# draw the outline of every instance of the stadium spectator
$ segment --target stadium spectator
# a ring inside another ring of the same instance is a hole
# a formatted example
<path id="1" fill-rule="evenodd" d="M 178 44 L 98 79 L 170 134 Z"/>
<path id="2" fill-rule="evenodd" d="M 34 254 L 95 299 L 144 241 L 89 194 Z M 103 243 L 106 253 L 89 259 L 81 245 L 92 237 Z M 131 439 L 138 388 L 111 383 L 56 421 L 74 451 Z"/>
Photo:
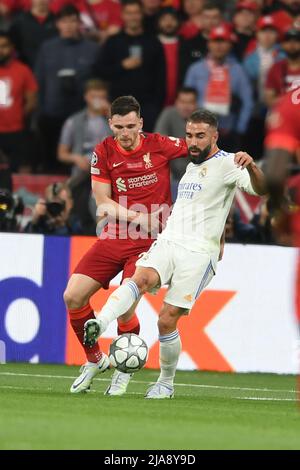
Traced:
<path id="1" fill-rule="evenodd" d="M 266 16 L 260 18 L 257 24 L 257 31 L 256 38 L 257 42 L 255 50 L 246 57 L 244 61 L 244 65 L 247 72 L 253 83 L 259 103 L 264 103 L 265 84 L 268 73 L 273 64 L 284 58 L 284 55 L 281 51 L 278 43 L 279 37 L 279 32 L 272 16 Z"/>
<path id="2" fill-rule="evenodd" d="M 245 0 L 237 2 L 236 10 L 233 19 L 234 28 L 234 32 L 236 37 L 236 41 L 233 47 L 233 52 L 236 57 L 239 61 L 242 61 L 247 51 L 251 51 L 251 43 L 253 48 L 255 36 L 256 27 L 256 23 L 259 11 L 258 4 L 254 1 Z"/>
<path id="3" fill-rule="evenodd" d="M 98 80 L 91 80 L 86 83 L 85 90 L 85 94 L 86 108 L 72 116 L 66 121 L 63 127 L 58 148 L 58 157 L 61 162 L 72 165 L 71 179 L 69 181 L 69 185 L 72 191 L 74 202 L 74 211 L 79 217 L 84 228 L 85 234 L 95 234 L 95 221 L 87 207 L 93 207 L 93 199 L 91 198 L 90 175 L 90 165 L 92 152 L 94 147 L 111 133 L 107 119 L 109 109 L 108 92 L 107 85 Z M 96 208 L 94 204 L 94 214 L 96 214 Z"/>
<path id="4" fill-rule="evenodd" d="M 282 35 L 288 30 L 292 28 L 295 24 L 300 15 L 300 0 L 275 0 L 269 8 L 267 12 L 272 15 L 275 22 Z"/>
<path id="5" fill-rule="evenodd" d="M 165 56 L 166 68 L 166 92 L 165 105 L 168 106 L 173 104 L 176 98 L 177 90 L 179 79 L 179 58 L 180 40 L 178 35 L 179 23 L 178 15 L 175 9 L 171 8 L 166 8 L 161 10 L 158 19 L 158 37 L 163 47 Z"/>
<path id="6" fill-rule="evenodd" d="M 117 0 L 51 0 L 51 8 L 56 14 L 64 7 L 69 4 L 71 4 L 79 10 L 80 14 L 80 18 L 84 35 L 102 42 L 109 36 L 118 32 L 122 26 L 120 2 Z"/>
<path id="7" fill-rule="evenodd" d="M 254 215 L 251 221 L 247 223 L 242 220 L 239 210 L 233 205 L 226 221 L 225 230 L 225 238 L 226 242 L 230 243 L 265 244 L 270 244 L 274 242 L 271 229 L 271 222 L 267 207 L 266 201 L 263 202 L 258 213 Z"/>
<path id="8" fill-rule="evenodd" d="M 180 83 L 182 83 L 187 70 L 192 63 L 205 57 L 207 53 L 207 46 L 208 38 L 212 28 L 219 26 L 223 22 L 222 9 L 217 3 L 208 3 L 203 7 L 202 18 L 202 26 L 201 31 L 192 38 L 191 39 L 183 40 L 180 50 Z"/>
<path id="9" fill-rule="evenodd" d="M 57 31 L 55 25 L 55 18 L 49 9 L 49 0 L 32 0 L 30 11 L 26 11 L 20 14 L 13 23 L 11 30 L 13 40 L 15 44 L 20 59 L 32 68 L 34 67 L 39 48 L 44 41 L 56 35 Z"/>
<path id="10" fill-rule="evenodd" d="M 173 106 L 166 107 L 161 113 L 158 118 L 155 125 L 155 132 L 159 132 L 163 135 L 184 138 L 186 131 L 186 122 L 188 118 L 197 108 L 197 93 L 195 89 L 190 87 L 183 87 L 178 90 L 176 100 Z"/>
<path id="11" fill-rule="evenodd" d="M 122 11 L 122 15 L 124 23 L 124 29 L 119 33 L 109 38 L 103 46 L 99 61 L 97 65 L 96 72 L 99 77 L 110 82 L 110 91 L 112 100 L 121 95 L 133 94 L 140 102 L 143 110 L 144 122 L 144 128 L 147 132 L 152 130 L 156 119 L 162 107 L 165 100 L 165 93 L 166 81 L 164 52 L 159 40 L 154 36 L 146 34 L 143 29 L 143 17 L 142 8 L 139 0 L 127 0 L 123 2 Z"/>
<path id="12" fill-rule="evenodd" d="M 11 171 L 17 171 L 21 166 L 29 163 L 30 157 L 29 143 L 25 120 L 32 112 L 36 106 L 37 90 L 38 86 L 30 68 L 15 58 L 14 46 L 8 33 L 0 32 L 0 149 L 6 153 L 9 159 Z"/>
<path id="13" fill-rule="evenodd" d="M 0 30 L 3 31 L 8 31 L 10 28 L 12 20 L 13 15 L 14 1 L 12 0 L 0 0 Z"/>
<path id="14" fill-rule="evenodd" d="M 80 34 L 80 23 L 78 10 L 71 5 L 63 8 L 58 14 L 56 23 L 59 33 L 58 37 L 47 41 L 41 46 L 36 63 L 35 71 L 40 86 L 39 125 L 44 151 L 44 165 L 47 170 L 57 168 L 56 153 L 57 143 L 62 125 L 66 118 L 83 107 L 84 82 L 92 76 L 99 48 L 98 44 L 83 38 Z"/>
<path id="15" fill-rule="evenodd" d="M 269 71 L 266 83 L 265 96 L 265 100 L 268 107 L 272 106 L 277 103 L 278 98 L 290 90 L 295 83 L 300 83 L 300 30 L 292 29 L 285 33 L 282 44 L 283 49 L 286 54 L 287 58 L 280 61 L 274 64 Z"/>
<path id="16" fill-rule="evenodd" d="M 255 50 L 247 56 L 244 62 L 244 66 L 251 80 L 253 87 L 255 99 L 255 104 L 247 135 L 247 151 L 259 158 L 263 155 L 264 123 L 267 109 L 265 105 L 265 87 L 267 75 L 273 64 L 284 58 L 284 54 L 281 50 L 278 43 L 279 36 L 279 32 L 272 16 L 265 16 L 260 18 L 257 24 L 257 31 L 256 38 L 257 42 Z"/>
<path id="17" fill-rule="evenodd" d="M 187 20 L 183 23 L 178 33 L 185 39 L 190 39 L 195 36 L 201 31 L 202 25 L 202 14 L 205 0 L 183 0 L 183 10 L 186 16 L 187 16 Z"/>
<path id="18" fill-rule="evenodd" d="M 46 188 L 45 194 L 45 198 L 40 198 L 33 209 L 32 219 L 26 226 L 24 230 L 25 233 L 33 233 L 57 235 L 65 236 L 70 235 L 82 234 L 82 227 L 77 217 L 73 212 L 73 201 L 71 191 L 67 184 L 63 183 L 54 183 Z"/>
<path id="19" fill-rule="evenodd" d="M 226 24 L 212 30 L 209 37 L 208 48 L 209 53 L 207 58 L 197 62 L 190 66 L 187 72 L 185 80 L 185 85 L 196 89 L 198 93 L 198 105 L 214 112 L 219 116 L 220 130 L 220 146 L 226 150 L 230 148 L 231 151 L 237 150 L 241 148 L 242 137 L 246 133 L 252 110 L 253 105 L 251 85 L 247 76 L 243 68 L 230 54 L 233 40 L 232 33 Z"/>
<path id="20" fill-rule="evenodd" d="M 178 92 L 174 106 L 166 107 L 161 113 L 155 125 L 155 131 L 163 135 L 184 138 L 186 133 L 186 121 L 197 108 L 197 93 L 195 89 L 186 87 L 182 87 Z M 178 184 L 186 169 L 188 163 L 187 159 L 179 159 L 173 160 L 170 164 L 171 172 L 171 179 L 172 201 L 176 200 Z"/>
<path id="21" fill-rule="evenodd" d="M 161 0 L 141 0 L 142 4 L 144 17 L 143 19 L 143 23 L 144 31 L 147 33 L 152 33 L 152 34 L 156 31 L 158 19 L 160 14 L 161 6 Z"/>

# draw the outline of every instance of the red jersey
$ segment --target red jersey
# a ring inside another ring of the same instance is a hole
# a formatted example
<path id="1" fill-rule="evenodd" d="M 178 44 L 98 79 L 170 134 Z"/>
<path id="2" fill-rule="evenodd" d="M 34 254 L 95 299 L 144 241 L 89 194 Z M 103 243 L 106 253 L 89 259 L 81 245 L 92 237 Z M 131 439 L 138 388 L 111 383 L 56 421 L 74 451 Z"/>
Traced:
<path id="1" fill-rule="evenodd" d="M 191 39 L 199 34 L 201 31 L 197 25 L 192 21 L 190 20 L 186 20 L 181 26 L 178 33 L 180 36 L 186 40 Z"/>
<path id="2" fill-rule="evenodd" d="M 101 182 L 110 183 L 112 188 L 112 199 L 128 209 L 144 212 L 154 212 L 160 206 L 165 204 L 170 208 L 172 204 L 170 182 L 170 171 L 169 164 L 171 160 L 188 155 L 187 148 L 185 140 L 165 136 L 155 133 L 153 134 L 141 134 L 141 140 L 139 145 L 135 150 L 128 152 L 123 149 L 118 143 L 114 137 L 108 137 L 103 142 L 96 146 L 91 165 L 91 169 L 92 179 Z M 115 231 L 115 225 L 109 227 Z M 144 205 L 140 208 L 136 205 Z"/>
<path id="3" fill-rule="evenodd" d="M 285 59 L 273 64 L 267 75 L 266 86 L 267 89 L 271 89 L 275 91 L 277 95 L 282 95 L 291 89 L 294 82 L 300 83 L 300 68 L 296 70 L 290 70 L 286 59 Z"/>
<path id="4" fill-rule="evenodd" d="M 33 74 L 28 66 L 17 60 L 14 59 L 9 61 L 6 65 L 0 67 L 0 132 L 5 133 L 16 132 L 22 130 L 24 126 L 24 97 L 27 92 L 37 92 L 38 86 Z"/>
<path id="5" fill-rule="evenodd" d="M 167 85 L 166 90 L 167 90 L 165 102 L 165 106 L 169 106 L 173 105 L 176 99 L 178 84 L 179 55 L 179 42 L 177 38 L 169 41 L 161 38 L 162 47 L 163 45 L 164 50 L 166 65 L 166 73 L 167 77 L 166 81 Z"/>
<path id="6" fill-rule="evenodd" d="M 300 162 L 300 87 L 283 96 L 271 112 L 267 120 L 267 134 L 265 144 L 268 149 L 282 149 L 294 155 Z M 291 231 L 294 235 L 294 241 L 296 246 L 300 246 L 300 178 L 292 180 L 291 188 L 293 188 L 293 199 L 298 209 L 292 212 L 289 222 Z"/>

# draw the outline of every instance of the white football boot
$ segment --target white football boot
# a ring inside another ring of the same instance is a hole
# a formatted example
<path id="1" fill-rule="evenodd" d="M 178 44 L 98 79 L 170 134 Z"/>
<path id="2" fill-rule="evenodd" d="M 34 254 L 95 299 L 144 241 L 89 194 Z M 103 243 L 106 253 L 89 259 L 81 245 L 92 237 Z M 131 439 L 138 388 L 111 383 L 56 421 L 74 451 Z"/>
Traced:
<path id="1" fill-rule="evenodd" d="M 145 398 L 150 399 L 160 399 L 173 398 L 174 396 L 174 387 L 164 384 L 157 382 L 148 389 L 145 395 Z"/>
<path id="2" fill-rule="evenodd" d="M 81 373 L 77 379 L 73 383 L 70 389 L 70 393 L 79 393 L 86 392 L 89 390 L 94 378 L 97 374 L 102 373 L 109 369 L 110 363 L 108 356 L 102 352 L 102 357 L 98 363 L 94 363 L 88 362 L 82 366 L 81 365 L 80 371 Z"/>
<path id="3" fill-rule="evenodd" d="M 124 373 L 119 371 L 116 369 L 112 377 L 111 383 L 107 389 L 104 393 L 104 395 L 115 396 L 120 396 L 126 393 L 127 388 L 130 380 L 133 375 L 133 374 Z"/>

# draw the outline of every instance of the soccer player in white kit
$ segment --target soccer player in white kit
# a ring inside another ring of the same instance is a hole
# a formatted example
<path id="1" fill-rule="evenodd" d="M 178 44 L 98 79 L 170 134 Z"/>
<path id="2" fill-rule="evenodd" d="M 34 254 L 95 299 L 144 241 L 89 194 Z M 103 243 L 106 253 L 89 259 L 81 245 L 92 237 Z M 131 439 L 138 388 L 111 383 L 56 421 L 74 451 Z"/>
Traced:
<path id="1" fill-rule="evenodd" d="M 192 114 L 186 125 L 186 140 L 191 161 L 179 184 L 177 197 L 172 213 L 168 219 L 166 227 L 148 251 L 137 261 L 135 274 L 127 283 L 120 286 L 109 298 L 96 320 L 88 320 L 85 325 L 85 343 L 92 345 L 106 329 L 109 323 L 128 311 L 137 299 L 146 292 L 154 292 L 158 287 L 167 284 L 168 288 L 158 320 L 161 372 L 156 384 L 152 385 L 145 395 L 146 398 L 160 399 L 173 397 L 175 373 L 181 349 L 181 343 L 177 323 L 180 317 L 188 314 L 202 291 L 208 284 L 216 272 L 218 259 L 222 256 L 222 236 L 229 211 L 237 188 L 254 195 L 266 195 L 266 187 L 264 175 L 247 153 L 241 152 L 234 154 L 220 150 L 217 145 L 218 135 L 218 123 L 215 114 L 205 110 L 198 110 Z"/>

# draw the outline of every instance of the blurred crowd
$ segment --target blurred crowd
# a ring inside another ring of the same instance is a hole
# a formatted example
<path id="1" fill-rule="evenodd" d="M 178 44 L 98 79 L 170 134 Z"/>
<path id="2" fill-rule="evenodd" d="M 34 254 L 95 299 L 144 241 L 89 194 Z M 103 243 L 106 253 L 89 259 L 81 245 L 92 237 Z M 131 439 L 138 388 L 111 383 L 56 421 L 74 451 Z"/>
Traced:
<path id="1" fill-rule="evenodd" d="M 300 0 L 243 0 L 237 1 L 167 0 L 0 0 L 0 189 L 0 220 L 2 199 L 7 200 L 12 189 L 11 173 L 27 173 L 66 174 L 68 184 L 48 187 L 44 198 L 38 200 L 33 210 L 32 220 L 21 229 L 31 233 L 71 234 L 76 233 L 93 234 L 95 229 L 94 202 L 90 193 L 89 165 L 91 152 L 95 144 L 110 134 L 107 118 L 111 101 L 120 95 L 133 94 L 141 103 L 145 131 L 155 131 L 176 137 L 184 137 L 186 119 L 198 107 L 204 107 L 218 114 L 220 125 L 220 148 L 230 151 L 246 150 L 258 161 L 262 159 L 266 116 L 269 110 L 283 94 L 300 81 Z M 227 223 L 228 240 L 249 243 L 273 243 L 265 200 L 251 221 L 245 221 L 235 206 Z M 173 195 L 185 169 L 186 163 L 179 160 L 172 164 Z M 12 196 L 8 206 L 15 212 L 21 210 Z"/>

